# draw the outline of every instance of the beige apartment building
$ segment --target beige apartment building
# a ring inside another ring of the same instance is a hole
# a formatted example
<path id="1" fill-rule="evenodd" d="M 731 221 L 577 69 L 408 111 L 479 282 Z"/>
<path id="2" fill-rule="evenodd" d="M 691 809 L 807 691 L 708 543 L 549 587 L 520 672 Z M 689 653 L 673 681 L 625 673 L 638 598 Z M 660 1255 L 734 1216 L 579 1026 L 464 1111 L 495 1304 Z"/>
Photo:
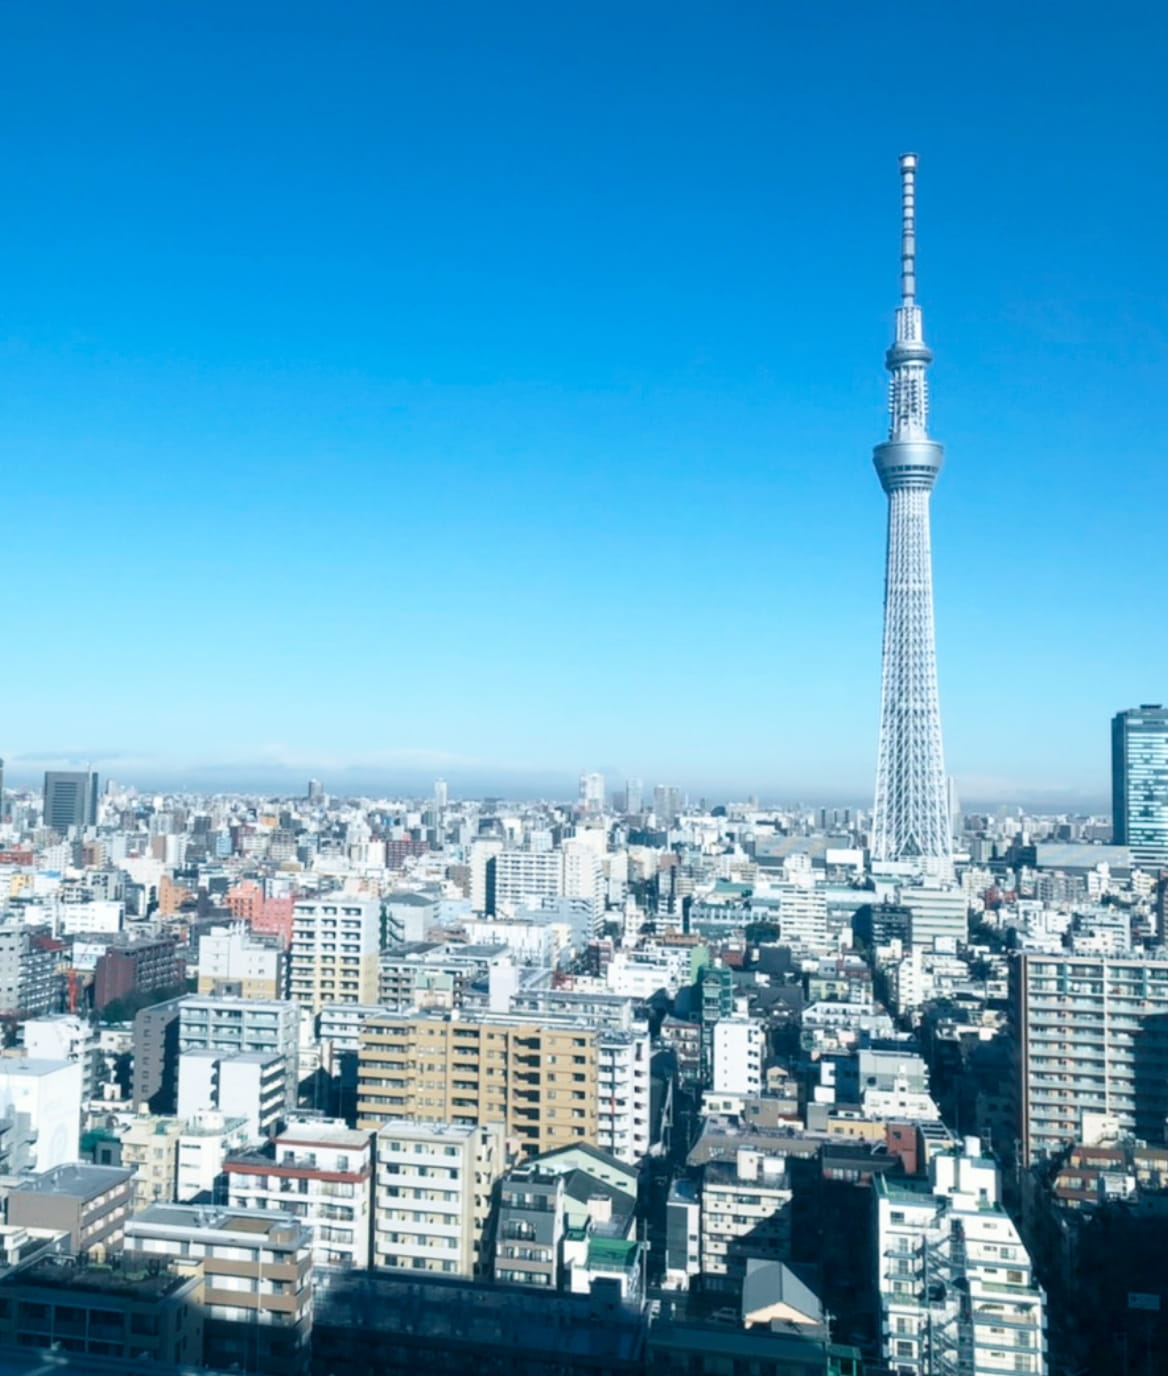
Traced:
<path id="1" fill-rule="evenodd" d="M 382 918 L 381 900 L 339 892 L 295 902 L 289 965 L 289 997 L 317 1015 L 326 1003 L 372 1004 L 377 1002 Z"/>
<path id="2" fill-rule="evenodd" d="M 580 1141 L 595 1143 L 598 1135 L 598 1030 L 592 1026 L 572 1019 L 525 1021 L 499 1015 L 431 1011 L 384 1015 L 368 1020 L 361 1029 L 358 1057 L 358 1128 L 376 1130 L 390 1118 L 472 1125 L 500 1121 L 508 1138 L 515 1139 L 524 1154 L 537 1154 Z"/>

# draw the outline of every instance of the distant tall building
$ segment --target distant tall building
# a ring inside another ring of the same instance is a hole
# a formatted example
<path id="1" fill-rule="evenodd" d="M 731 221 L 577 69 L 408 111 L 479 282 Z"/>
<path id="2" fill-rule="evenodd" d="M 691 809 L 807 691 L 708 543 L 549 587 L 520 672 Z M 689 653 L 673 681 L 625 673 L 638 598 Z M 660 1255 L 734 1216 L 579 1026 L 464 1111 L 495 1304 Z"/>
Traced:
<path id="1" fill-rule="evenodd" d="M 0 822 L 7 820 L 7 816 L 6 801 L 4 793 L 4 760 L 0 757 Z"/>
<path id="2" fill-rule="evenodd" d="M 84 828 L 95 824 L 97 816 L 98 792 L 98 775 L 93 771 L 74 772 L 46 771 L 44 777 L 44 824 L 64 837 L 72 827 Z"/>
<path id="3" fill-rule="evenodd" d="M 445 810 L 448 804 L 448 787 L 446 779 L 437 779 L 434 786 L 435 809 L 440 814 Z"/>
<path id="4" fill-rule="evenodd" d="M 585 811 L 591 813 L 598 813 L 603 812 L 605 804 L 605 780 L 603 774 L 596 772 L 581 774 L 579 784 L 579 799 L 581 808 Z"/>
<path id="5" fill-rule="evenodd" d="M 653 811 L 659 825 L 668 825 L 673 823 L 681 813 L 682 793 L 680 787 L 668 785 L 658 785 L 654 787 L 653 801 Z"/>
<path id="6" fill-rule="evenodd" d="M 1112 723 L 1113 844 L 1130 846 L 1133 861 L 1146 866 L 1168 866 L 1168 712 L 1159 704 L 1146 704 L 1116 714 Z"/>
<path id="7" fill-rule="evenodd" d="M 640 814 L 643 810 L 644 792 L 642 779 L 628 779 L 626 783 L 626 793 L 625 812 L 632 815 Z"/>
<path id="8" fill-rule="evenodd" d="M 324 797 L 324 791 L 322 782 L 317 779 L 311 779 L 308 781 L 307 796 L 307 801 L 314 804 L 322 801 Z"/>

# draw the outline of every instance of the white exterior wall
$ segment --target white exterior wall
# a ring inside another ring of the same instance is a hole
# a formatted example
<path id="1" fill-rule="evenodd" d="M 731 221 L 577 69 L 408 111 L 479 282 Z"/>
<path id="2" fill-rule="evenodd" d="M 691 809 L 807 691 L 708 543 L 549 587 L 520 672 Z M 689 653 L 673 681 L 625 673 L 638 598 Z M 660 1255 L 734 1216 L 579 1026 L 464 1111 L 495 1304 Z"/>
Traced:
<path id="1" fill-rule="evenodd" d="M 505 850 L 497 855 L 495 863 L 495 898 L 496 912 L 505 905 L 513 909 L 542 898 L 559 896 L 563 891 L 563 861 L 560 853 Z"/>
<path id="2" fill-rule="evenodd" d="M 981 1156 L 978 1139 L 967 1139 L 964 1151 L 941 1153 L 930 1162 L 931 1189 L 915 1190 L 882 1181 L 877 1188 L 877 1256 L 884 1356 L 894 1370 L 916 1376 L 957 1367 L 960 1352 L 977 1373 L 1026 1373 L 1030 1376 L 1045 1376 L 1045 1297 L 1034 1281 L 1029 1256 L 1009 1215 L 999 1206 L 999 1177 L 994 1161 Z M 921 1298 L 931 1286 L 941 1286 L 948 1300 L 926 1308 Z"/>
<path id="3" fill-rule="evenodd" d="M 651 1131 L 650 1095 L 650 1070 L 651 1048 L 649 1034 L 646 1030 L 600 1035 L 598 1041 L 598 1127 L 597 1146 L 629 1165 L 636 1165 L 649 1151 Z"/>
<path id="4" fill-rule="evenodd" d="M 468 1126 L 394 1121 L 385 1124 L 378 1133 L 374 1209 L 372 1265 L 376 1268 L 411 1269 L 471 1277 L 475 1276 L 483 1225 L 489 1211 L 492 1188 L 504 1165 L 501 1125 Z"/>
<path id="5" fill-rule="evenodd" d="M 714 1092 L 757 1096 L 762 1093 L 762 1065 L 765 1042 L 765 1033 L 762 1023 L 755 1019 L 733 1017 L 717 1019 L 713 1027 L 713 1050 L 712 1087 Z"/>
<path id="6" fill-rule="evenodd" d="M 312 1123 L 294 1125 L 275 1139 L 275 1156 L 270 1170 L 263 1173 L 240 1169 L 228 1169 L 228 1194 L 231 1207 L 280 1211 L 294 1205 L 295 1211 L 312 1230 L 314 1265 L 365 1268 L 370 1265 L 370 1230 L 372 1187 L 372 1156 L 370 1135 Z"/>
<path id="7" fill-rule="evenodd" d="M 34 1170 L 40 1172 L 78 1161 L 82 1094 L 82 1069 L 79 1063 L 65 1061 L 0 1058 L 0 1116 L 20 1116 L 21 1126 L 36 1131 L 36 1140 L 32 1149 Z"/>

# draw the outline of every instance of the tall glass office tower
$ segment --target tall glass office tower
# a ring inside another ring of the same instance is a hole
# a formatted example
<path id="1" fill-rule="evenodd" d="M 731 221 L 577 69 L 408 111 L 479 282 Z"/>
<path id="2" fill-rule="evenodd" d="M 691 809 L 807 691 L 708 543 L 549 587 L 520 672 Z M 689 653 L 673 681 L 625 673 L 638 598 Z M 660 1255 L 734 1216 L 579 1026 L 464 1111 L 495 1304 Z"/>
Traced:
<path id="1" fill-rule="evenodd" d="M 1133 861 L 1145 867 L 1168 867 L 1168 712 L 1161 704 L 1146 704 L 1115 714 L 1112 724 L 1113 843 L 1130 847 Z"/>

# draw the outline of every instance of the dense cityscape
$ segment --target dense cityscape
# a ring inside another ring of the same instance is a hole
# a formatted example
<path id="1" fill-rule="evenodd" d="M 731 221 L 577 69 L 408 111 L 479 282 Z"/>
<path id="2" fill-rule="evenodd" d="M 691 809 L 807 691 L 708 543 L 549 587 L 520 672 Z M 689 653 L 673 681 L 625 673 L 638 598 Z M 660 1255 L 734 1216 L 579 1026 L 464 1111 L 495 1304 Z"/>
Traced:
<path id="1" fill-rule="evenodd" d="M 1149 607 L 1158 458 L 1130 438 L 1158 434 L 1163 352 L 1132 227 L 1160 223 L 1142 148 L 1110 133 L 1116 63 L 1067 43 L 1062 13 L 1022 37 L 987 15 L 968 32 L 944 14 L 827 16 L 749 4 L 731 15 L 465 8 L 221 8 L 207 31 L 162 9 L 142 33 L 119 16 L 8 64 L 10 120 L 36 105 L 48 148 L 10 131 L 17 234 L 5 254 L 32 274 L 5 307 L 9 671 L 0 765 L 0 1376 L 458 1376 L 1147 1376 L 1168 1372 L 1168 709 Z M 874 319 L 888 306 L 887 431 L 846 429 L 879 392 L 878 348 L 833 352 L 843 318 Z M 929 339 L 953 369 L 940 390 L 963 395 L 935 437 Z M 938 154 L 891 156 L 925 114 Z M 1092 396 L 1105 420 L 1108 474 L 1088 422 Z M 1081 543 L 1106 550 L 1108 594 Z M 869 250 L 888 296 L 867 300 Z M 1127 480 L 1127 511 L 1101 514 Z"/>
<path id="2" fill-rule="evenodd" d="M 954 814 L 955 882 L 923 878 L 902 862 L 870 863 L 868 813 L 687 800 L 680 788 L 585 775 L 571 803 L 453 800 L 440 780 L 427 800 L 338 799 L 313 779 L 300 798 L 149 796 L 83 772 L 47 774 L 42 793 L 6 790 L 3 811 L 5 1054 L 0 1064 L 5 1219 L 0 1343 L 57 1349 L 72 1370 L 98 1358 L 264 1372 L 387 1370 L 879 1372 L 1106 1370 L 1105 1353 L 1127 1342 L 1135 1371 L 1163 1336 L 1156 1291 L 1168 1181 L 1166 866 L 1164 818 L 1113 843 L 1106 818 Z M 1168 711 L 1147 709 L 1115 718 L 1118 801 L 1165 797 Z"/>

